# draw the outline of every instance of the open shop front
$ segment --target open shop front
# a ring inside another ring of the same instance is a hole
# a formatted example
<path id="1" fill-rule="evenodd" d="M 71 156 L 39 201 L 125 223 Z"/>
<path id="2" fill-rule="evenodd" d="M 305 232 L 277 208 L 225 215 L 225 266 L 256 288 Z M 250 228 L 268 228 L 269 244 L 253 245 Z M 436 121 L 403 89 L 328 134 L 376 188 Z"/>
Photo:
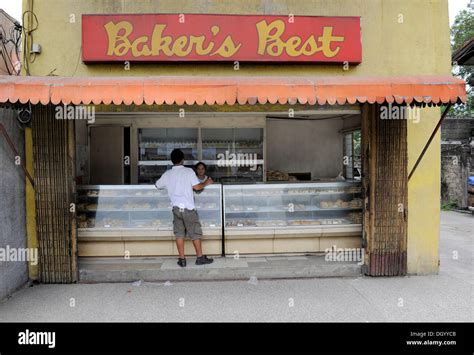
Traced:
<path id="1" fill-rule="evenodd" d="M 413 176 L 447 111 L 442 115 L 431 137 L 419 142 L 421 154 L 407 167 L 407 119 L 382 119 L 381 109 L 447 105 L 463 102 L 466 97 L 464 81 L 450 77 L 413 76 L 373 78 L 253 78 L 166 77 L 140 78 L 96 77 L 92 78 L 30 77 L 2 78 L 0 103 L 32 106 L 31 136 L 26 143 L 31 146 L 39 258 L 39 275 L 42 282 L 72 282 L 78 279 L 78 257 L 122 257 L 175 255 L 168 201 L 165 191 L 157 191 L 151 183 L 168 167 L 167 155 L 170 149 L 179 146 L 186 150 L 188 167 L 201 160 L 209 166 L 208 172 L 217 182 L 195 197 L 204 229 L 206 254 L 302 253 L 324 251 L 326 247 L 363 246 L 365 253 L 365 273 L 369 275 L 405 275 L 407 271 L 408 181 Z M 93 105 L 98 108 L 93 120 L 57 119 L 58 108 L 69 106 Z M 232 164 L 231 154 L 245 152 L 257 158 L 240 166 Z M 229 152 L 222 159 L 222 150 Z"/>
<path id="2" fill-rule="evenodd" d="M 173 236 L 171 207 L 166 191 L 157 191 L 152 184 L 171 166 L 169 155 L 174 148 L 181 148 L 185 154 L 185 165 L 193 168 L 198 161 L 206 164 L 207 173 L 216 183 L 195 194 L 196 205 L 203 228 L 203 244 L 207 253 L 216 255 L 233 254 L 303 253 L 320 252 L 332 246 L 360 248 L 362 243 L 361 159 L 361 114 L 358 106 L 332 108 L 324 105 L 321 109 L 265 112 L 191 112 L 182 117 L 178 113 L 166 112 L 97 113 L 94 123 L 76 122 L 77 151 L 83 152 L 76 162 L 79 184 L 77 196 L 78 250 L 80 257 L 116 256 L 156 256 L 177 254 Z M 187 253 L 193 251 L 189 241 Z"/>

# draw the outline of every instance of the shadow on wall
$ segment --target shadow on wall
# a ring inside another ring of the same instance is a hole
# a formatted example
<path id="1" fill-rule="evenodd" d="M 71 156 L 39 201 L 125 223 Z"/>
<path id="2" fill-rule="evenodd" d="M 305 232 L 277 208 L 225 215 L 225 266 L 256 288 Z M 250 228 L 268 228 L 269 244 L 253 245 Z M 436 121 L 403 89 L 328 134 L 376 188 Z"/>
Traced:
<path id="1" fill-rule="evenodd" d="M 28 269 L 26 260 L 18 260 L 23 259 L 26 246 L 25 176 L 21 166 L 16 164 L 25 158 L 24 151 L 24 131 L 16 118 L 17 112 L 11 109 L 0 108 L 0 123 L 4 126 L 20 157 L 15 157 L 3 134 L 0 135 L 0 253 L 0 300 L 6 297 L 28 281 Z"/>

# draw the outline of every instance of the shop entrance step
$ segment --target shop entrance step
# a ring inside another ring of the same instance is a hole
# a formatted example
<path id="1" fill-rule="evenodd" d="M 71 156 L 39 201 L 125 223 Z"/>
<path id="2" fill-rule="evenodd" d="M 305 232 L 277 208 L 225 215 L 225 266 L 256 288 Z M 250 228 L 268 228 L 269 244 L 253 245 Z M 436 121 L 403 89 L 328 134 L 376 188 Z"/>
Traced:
<path id="1" fill-rule="evenodd" d="M 357 277 L 361 275 L 361 266 L 356 262 L 326 261 L 324 255 L 305 255 L 303 256 L 240 256 L 239 260 L 232 257 L 215 257 L 212 264 L 200 266 L 195 265 L 196 257 L 187 257 L 187 268 L 181 268 L 176 263 L 177 259 L 173 257 L 146 257 L 125 259 L 105 257 L 99 258 L 79 258 L 79 281 L 84 283 L 105 282 L 131 282 L 140 280 L 147 281 L 195 281 L 230 280 L 269 279 L 311 278 L 326 277 Z"/>

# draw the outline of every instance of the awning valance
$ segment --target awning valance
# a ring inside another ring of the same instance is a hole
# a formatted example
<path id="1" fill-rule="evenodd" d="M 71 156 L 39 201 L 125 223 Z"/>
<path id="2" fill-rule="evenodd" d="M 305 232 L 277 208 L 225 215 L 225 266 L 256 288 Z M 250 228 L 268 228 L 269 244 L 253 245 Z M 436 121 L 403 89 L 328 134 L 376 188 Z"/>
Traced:
<path id="1" fill-rule="evenodd" d="M 385 103 L 438 105 L 450 103 L 461 103 L 466 101 L 466 90 L 464 81 L 450 76 L 353 77 L 340 76 L 324 77 L 290 77 L 286 76 L 256 77 L 232 76 L 226 77 L 182 76 L 138 77 L 36 77 L 0 76 L 0 103 L 61 104 L 92 104 L 137 105 L 146 104 L 207 105 L 262 104 L 296 104 L 325 105 L 367 103 Z"/>

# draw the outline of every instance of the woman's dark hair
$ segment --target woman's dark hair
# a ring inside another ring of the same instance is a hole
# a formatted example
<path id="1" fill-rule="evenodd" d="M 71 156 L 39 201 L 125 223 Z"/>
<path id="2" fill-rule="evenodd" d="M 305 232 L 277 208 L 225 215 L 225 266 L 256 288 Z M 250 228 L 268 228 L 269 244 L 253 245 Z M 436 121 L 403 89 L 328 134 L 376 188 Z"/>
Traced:
<path id="1" fill-rule="evenodd" d="M 171 153 L 171 160 L 174 165 L 179 164 L 182 160 L 183 162 L 184 157 L 184 153 L 179 149 L 174 149 Z"/>
<path id="2" fill-rule="evenodd" d="M 203 166 L 206 171 L 207 171 L 207 167 L 205 163 L 201 162 L 198 162 L 195 166 L 195 168 L 196 172 L 198 168 L 201 164 Z"/>

